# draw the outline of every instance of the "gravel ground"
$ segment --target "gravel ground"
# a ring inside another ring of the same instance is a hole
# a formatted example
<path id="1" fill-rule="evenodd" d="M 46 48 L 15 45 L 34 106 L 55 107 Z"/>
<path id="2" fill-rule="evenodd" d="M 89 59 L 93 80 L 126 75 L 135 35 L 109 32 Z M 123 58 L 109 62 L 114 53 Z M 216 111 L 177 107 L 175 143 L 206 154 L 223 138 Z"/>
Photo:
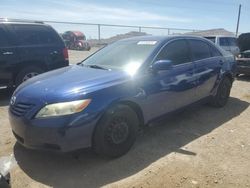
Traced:
<path id="1" fill-rule="evenodd" d="M 232 90 L 230 99 L 228 103 L 224 108 L 218 109 L 203 105 L 190 108 L 178 114 L 159 122 L 155 122 L 152 126 L 147 128 L 140 134 L 136 143 L 129 153 L 122 157 L 114 160 L 103 159 L 95 155 L 90 151 L 86 150 L 82 151 L 77 155 L 69 154 L 62 154 L 29 150 L 25 149 L 16 143 L 11 133 L 7 111 L 10 94 L 6 91 L 0 91 L 0 162 L 2 157 L 14 154 L 17 164 L 11 171 L 11 182 L 13 188 L 32 187 L 38 188 L 49 187 L 63 188 L 74 187 L 99 187 L 103 186 L 112 187 L 203 187 L 250 187 L 250 82 L 250 77 L 240 77 L 234 84 Z M 71 63 L 75 63 L 83 59 L 93 51 L 89 52 L 70 52 L 70 57 Z"/>
<path id="2" fill-rule="evenodd" d="M 92 54 L 100 48 L 95 47 L 91 47 L 93 48 L 89 51 L 77 51 L 71 50 L 67 51 L 69 52 L 69 58 L 70 64 L 75 64 L 82 61 L 83 60 L 87 57 Z"/>

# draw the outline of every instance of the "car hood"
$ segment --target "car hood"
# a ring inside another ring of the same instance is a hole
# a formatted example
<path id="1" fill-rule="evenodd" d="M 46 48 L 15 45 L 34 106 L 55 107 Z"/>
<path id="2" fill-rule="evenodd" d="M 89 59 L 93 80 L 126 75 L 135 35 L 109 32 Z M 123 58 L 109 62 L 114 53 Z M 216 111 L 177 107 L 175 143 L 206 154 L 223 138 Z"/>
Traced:
<path id="1" fill-rule="evenodd" d="M 250 33 L 244 33 L 240 35 L 237 42 L 238 42 L 238 46 L 239 46 L 241 52 L 245 51 L 250 50 Z"/>
<path id="2" fill-rule="evenodd" d="M 125 82 L 131 78 L 129 75 L 122 71 L 112 70 L 113 71 L 98 69 L 90 68 L 79 65 L 74 65 L 45 73 L 37 76 L 25 82 L 18 87 L 14 94 L 18 98 L 22 98 L 32 100 L 39 100 L 47 103 L 52 102 L 55 100 L 60 100 L 64 101 L 68 99 L 69 100 L 80 98 L 84 95 L 86 95 L 101 89 Z M 18 97 L 20 95 L 23 97 Z"/>

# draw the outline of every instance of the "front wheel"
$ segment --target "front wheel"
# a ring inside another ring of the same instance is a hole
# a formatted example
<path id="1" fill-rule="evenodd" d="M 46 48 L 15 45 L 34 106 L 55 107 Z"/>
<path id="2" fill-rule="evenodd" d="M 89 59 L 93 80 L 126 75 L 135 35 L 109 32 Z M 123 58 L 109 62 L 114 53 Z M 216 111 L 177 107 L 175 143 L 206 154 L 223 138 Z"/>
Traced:
<path id="1" fill-rule="evenodd" d="M 128 152 L 134 143 L 135 142 L 139 126 L 139 121 L 136 113 L 127 105 L 119 104 L 109 109 L 104 115 L 101 119 L 96 128 L 93 138 L 93 148 L 96 153 L 103 156 L 110 157 L 118 157 L 123 155 Z"/>
<path id="2" fill-rule="evenodd" d="M 226 77 L 226 78 L 223 79 L 220 84 L 217 91 L 216 95 L 212 98 L 210 103 L 212 106 L 220 108 L 221 107 L 225 106 L 227 102 L 230 95 L 231 87 L 232 87 L 232 83 L 230 79 Z"/>

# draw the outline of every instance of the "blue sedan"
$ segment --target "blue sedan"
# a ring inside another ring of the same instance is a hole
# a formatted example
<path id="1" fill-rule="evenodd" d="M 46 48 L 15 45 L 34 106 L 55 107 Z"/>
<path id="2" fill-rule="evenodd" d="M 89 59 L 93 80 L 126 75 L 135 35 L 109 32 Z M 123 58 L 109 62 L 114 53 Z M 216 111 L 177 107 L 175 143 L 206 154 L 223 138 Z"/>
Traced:
<path id="1" fill-rule="evenodd" d="M 122 40 L 107 46 L 77 65 L 67 67 L 39 75 L 27 81 L 18 87 L 11 98 L 9 110 L 9 117 L 13 132 L 18 142 L 27 148 L 40 149 L 46 149 L 65 152 L 90 147 L 98 154 L 111 157 L 118 157 L 129 151 L 136 139 L 138 129 L 142 126 L 165 115 L 198 102 L 207 102 L 216 107 L 222 107 L 227 103 L 234 78 L 236 66 L 234 57 L 216 46 L 211 42 L 203 38 L 187 36 L 176 36 L 160 37 L 146 36 Z"/>

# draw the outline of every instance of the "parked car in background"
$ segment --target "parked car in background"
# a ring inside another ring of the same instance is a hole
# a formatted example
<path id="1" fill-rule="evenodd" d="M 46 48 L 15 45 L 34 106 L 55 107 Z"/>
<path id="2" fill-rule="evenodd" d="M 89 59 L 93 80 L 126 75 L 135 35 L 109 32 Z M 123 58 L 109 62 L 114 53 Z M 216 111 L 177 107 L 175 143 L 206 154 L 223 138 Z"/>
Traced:
<path id="1" fill-rule="evenodd" d="M 85 50 L 89 51 L 91 49 L 90 44 L 86 41 L 86 37 L 85 36 L 82 32 L 78 31 L 67 31 L 61 35 L 64 41 L 67 48 L 73 50 Z"/>
<path id="2" fill-rule="evenodd" d="M 67 48 L 65 46 L 61 38 L 55 30 L 50 26 L 40 22 L 20 20 L 16 20 L 0 19 L 0 89 L 17 86 L 28 79 L 41 73 L 59 68 L 64 67 L 69 65 Z"/>
<path id="3" fill-rule="evenodd" d="M 240 50 L 240 54 L 236 57 L 238 70 L 238 74 L 241 74 L 250 75 L 250 33 L 244 33 L 240 35 L 238 39 L 238 43 Z"/>
<path id="4" fill-rule="evenodd" d="M 237 39 L 236 37 L 224 36 L 205 36 L 205 38 L 213 42 L 219 46 L 226 51 L 230 52 L 231 53 L 236 56 L 238 55 L 240 51 L 237 43 Z"/>
<path id="5" fill-rule="evenodd" d="M 121 40 L 103 48 L 79 64 L 40 75 L 27 81 L 17 88 L 11 99 L 9 110 L 10 123 L 12 127 L 13 133 L 18 141 L 27 148 L 46 149 L 65 152 L 88 147 L 92 147 L 96 153 L 106 156 L 117 157 L 127 153 L 135 141 L 139 127 L 165 115 L 198 102 L 208 102 L 218 108 L 227 104 L 236 69 L 235 57 L 217 47 L 211 42 L 203 38 L 197 37 L 174 36 L 162 37 L 145 36 Z"/>

